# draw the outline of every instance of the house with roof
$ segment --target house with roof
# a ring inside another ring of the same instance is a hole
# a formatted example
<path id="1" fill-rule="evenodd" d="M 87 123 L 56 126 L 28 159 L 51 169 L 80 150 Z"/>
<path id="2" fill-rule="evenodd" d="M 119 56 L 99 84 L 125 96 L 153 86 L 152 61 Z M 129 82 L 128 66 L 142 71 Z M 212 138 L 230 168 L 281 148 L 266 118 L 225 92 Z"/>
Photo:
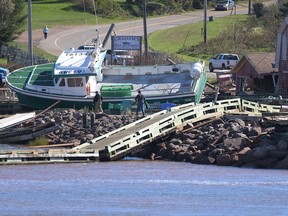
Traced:
<path id="1" fill-rule="evenodd" d="M 246 94 L 250 94 L 272 95 L 274 94 L 278 79 L 278 70 L 275 66 L 275 52 L 271 52 L 267 53 L 248 53 L 244 54 L 235 67 L 230 72 L 236 74 L 236 95 Z"/>

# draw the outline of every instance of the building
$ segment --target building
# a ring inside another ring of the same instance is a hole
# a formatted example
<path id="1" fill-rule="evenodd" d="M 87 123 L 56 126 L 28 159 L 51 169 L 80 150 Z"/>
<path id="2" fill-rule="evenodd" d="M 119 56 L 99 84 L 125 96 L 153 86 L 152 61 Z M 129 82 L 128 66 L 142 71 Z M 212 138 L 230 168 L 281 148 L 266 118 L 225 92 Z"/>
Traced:
<path id="1" fill-rule="evenodd" d="M 279 94 L 283 96 L 288 96 L 288 18 L 287 16 L 281 25 L 278 31 L 277 41 L 276 54 L 275 63 L 275 67 L 279 68 L 279 80 L 275 93 Z"/>
<path id="2" fill-rule="evenodd" d="M 235 67 L 230 72 L 236 74 L 236 95 L 247 94 L 272 95 L 275 91 L 278 79 L 278 70 L 275 66 L 275 53 L 247 53 L 249 54 L 244 54 Z"/>

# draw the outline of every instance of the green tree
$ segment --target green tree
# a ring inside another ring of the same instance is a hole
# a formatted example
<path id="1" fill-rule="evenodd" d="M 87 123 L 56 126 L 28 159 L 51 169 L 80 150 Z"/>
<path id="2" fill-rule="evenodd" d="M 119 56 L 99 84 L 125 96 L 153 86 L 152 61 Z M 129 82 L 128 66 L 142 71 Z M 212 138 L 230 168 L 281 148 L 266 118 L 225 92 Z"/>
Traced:
<path id="1" fill-rule="evenodd" d="M 23 30 L 22 28 L 27 15 L 23 15 L 24 4 L 24 0 L 0 0 L 0 45 L 2 45 L 7 44 L 7 43 L 12 41 L 18 37 Z"/>
<path id="2" fill-rule="evenodd" d="M 286 2 L 279 8 L 279 12 L 280 18 L 285 18 L 288 14 L 288 2 Z"/>

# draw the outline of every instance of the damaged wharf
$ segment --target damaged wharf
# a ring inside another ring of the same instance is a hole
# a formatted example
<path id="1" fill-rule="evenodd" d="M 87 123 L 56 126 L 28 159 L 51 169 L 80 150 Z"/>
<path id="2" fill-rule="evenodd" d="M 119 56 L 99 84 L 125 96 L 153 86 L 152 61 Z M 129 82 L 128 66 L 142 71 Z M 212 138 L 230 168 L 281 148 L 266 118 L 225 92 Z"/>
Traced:
<path id="1" fill-rule="evenodd" d="M 0 153 L 0 164 L 37 163 L 72 162 L 118 160 L 129 155 L 158 160 L 166 160 L 206 164 L 262 168 L 286 169 L 288 165 L 288 159 L 287 118 L 286 113 L 279 113 L 282 107 L 276 106 L 263 105 L 238 99 L 195 105 L 187 104 L 157 113 L 138 120 L 130 116 L 115 116 L 97 115 L 91 127 L 83 127 L 83 115 L 94 115 L 84 110 L 62 109 L 54 109 L 43 114 L 34 119 L 31 124 L 35 125 L 53 122 L 60 127 L 56 130 L 45 135 L 49 141 L 49 146 L 43 147 L 9 151 L 3 149 Z M 75 143 L 75 148 L 52 148 L 55 143 Z M 267 112 L 274 112 L 285 116 L 269 116 Z M 246 111 L 245 115 L 239 115 L 240 111 Z"/>

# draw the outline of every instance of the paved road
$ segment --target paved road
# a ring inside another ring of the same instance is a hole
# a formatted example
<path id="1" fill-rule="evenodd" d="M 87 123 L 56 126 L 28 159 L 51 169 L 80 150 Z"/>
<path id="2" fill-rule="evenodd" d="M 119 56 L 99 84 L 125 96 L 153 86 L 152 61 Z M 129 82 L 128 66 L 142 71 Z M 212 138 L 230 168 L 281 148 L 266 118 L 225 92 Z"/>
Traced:
<path id="1" fill-rule="evenodd" d="M 81 45 L 91 43 L 91 39 L 96 36 L 96 27 L 100 34 L 100 38 L 103 42 L 103 40 L 111 24 L 106 25 L 92 26 L 75 26 L 51 29 L 50 29 L 47 41 L 37 35 L 39 40 L 34 39 L 34 43 L 40 46 L 40 48 L 46 51 L 51 54 L 58 56 L 63 50 L 73 47 L 76 48 Z M 147 32 L 150 33 L 161 29 L 175 27 L 181 25 L 198 22 L 204 20 L 204 11 L 196 11 L 179 15 L 166 16 L 155 18 L 147 18 Z M 119 23 L 118 22 L 115 26 L 114 30 L 117 35 L 132 36 L 139 36 L 144 35 L 143 30 L 143 19 Z M 207 10 L 207 22 L 209 16 L 213 16 L 215 20 L 215 18 L 220 17 L 229 16 L 231 12 L 229 11 L 217 11 L 213 10 Z M 248 14 L 248 9 L 246 5 L 237 5 L 237 14 Z M 107 43 L 106 48 L 110 48 L 110 37 Z M 40 33 L 38 30 L 38 34 Z"/>

